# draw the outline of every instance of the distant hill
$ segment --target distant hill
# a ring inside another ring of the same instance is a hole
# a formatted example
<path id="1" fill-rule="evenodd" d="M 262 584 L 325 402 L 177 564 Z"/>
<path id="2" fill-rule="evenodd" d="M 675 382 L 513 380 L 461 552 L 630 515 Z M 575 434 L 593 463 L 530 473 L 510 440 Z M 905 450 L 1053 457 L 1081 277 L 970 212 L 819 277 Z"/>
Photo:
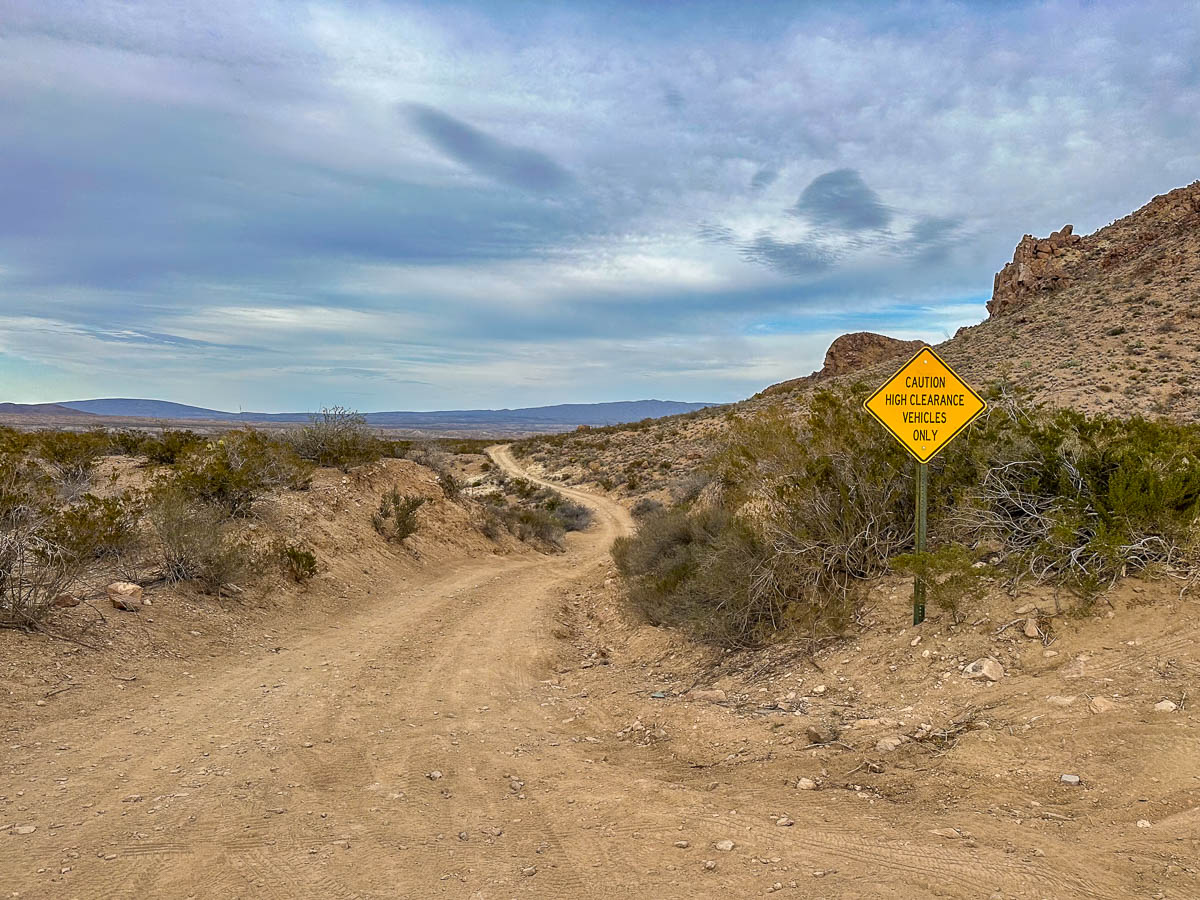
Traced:
<path id="1" fill-rule="evenodd" d="M 586 404 L 570 404 L 518 409 L 430 411 L 425 412 L 391 411 L 365 413 L 368 423 L 380 426 L 418 428 L 475 428 L 488 427 L 509 429 L 614 425 L 695 411 L 715 404 L 652 400 Z M 181 420 L 278 422 L 303 422 L 309 419 L 309 413 L 235 413 L 151 399 L 105 398 L 65 402 L 57 405 L 74 411 L 102 416 Z"/>
<path id="2" fill-rule="evenodd" d="M 56 404 L 47 403 L 41 404 L 20 404 L 8 402 L 0 402 L 0 415 L 8 415 L 51 416 L 59 418 L 76 418 L 80 419 L 91 418 L 90 413 Z"/>
<path id="3" fill-rule="evenodd" d="M 118 398 L 99 399 L 62 402 L 57 406 L 102 416 L 123 417 L 140 417 L 161 419 L 228 420 L 238 419 L 240 414 L 208 409 L 165 401 L 146 399 Z"/>

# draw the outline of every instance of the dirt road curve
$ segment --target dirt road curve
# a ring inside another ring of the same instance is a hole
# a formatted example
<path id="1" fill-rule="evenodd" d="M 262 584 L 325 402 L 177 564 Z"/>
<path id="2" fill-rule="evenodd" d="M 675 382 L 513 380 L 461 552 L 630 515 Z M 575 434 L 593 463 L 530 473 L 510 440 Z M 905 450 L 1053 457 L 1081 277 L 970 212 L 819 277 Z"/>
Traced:
<path id="1" fill-rule="evenodd" d="M 596 526 L 572 538 L 563 556 L 474 559 L 415 588 L 383 596 L 375 607 L 294 641 L 285 649 L 122 696 L 80 720 L 22 735 L 23 759 L 0 747 L 0 795 L 24 794 L 40 824 L 32 835 L 0 834 L 0 896 L 69 898 L 722 897 L 760 896 L 780 882 L 783 897 L 988 897 L 1000 886 L 1006 897 L 1111 897 L 1091 883 L 1086 865 L 1051 871 L 1034 857 L 930 837 L 921 819 L 884 819 L 873 805 L 804 794 L 751 767 L 716 786 L 712 772 L 690 768 L 661 746 L 631 747 L 613 737 L 623 723 L 625 691 L 580 693 L 553 681 L 555 655 L 564 652 L 552 631 L 564 597 L 603 580 L 611 541 L 631 526 L 625 510 L 609 500 L 566 490 L 598 511 Z M 493 458 L 506 470 L 520 471 L 504 447 Z M 789 811 L 797 822 L 777 828 L 768 815 Z M 731 853 L 713 847 L 727 837 L 738 844 Z"/>

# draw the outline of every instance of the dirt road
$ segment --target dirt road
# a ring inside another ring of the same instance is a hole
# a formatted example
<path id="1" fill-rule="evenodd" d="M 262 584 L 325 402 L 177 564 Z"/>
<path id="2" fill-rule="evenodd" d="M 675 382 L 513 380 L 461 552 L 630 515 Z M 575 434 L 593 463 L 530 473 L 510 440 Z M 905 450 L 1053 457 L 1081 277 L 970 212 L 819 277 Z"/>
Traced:
<path id="1" fill-rule="evenodd" d="M 372 608 L 298 638 L 283 649 L 116 696 L 84 718 L 39 727 L 0 750 L 0 791 L 37 830 L 0 821 L 0 895 L 25 897 L 382 898 L 745 897 L 780 890 L 797 897 L 1051 897 L 1115 897 L 1102 864 L 1087 859 L 1047 861 L 1024 850 L 930 836 L 929 810 L 880 807 L 847 791 L 801 793 L 784 781 L 785 767 L 770 757 L 719 775 L 676 756 L 666 744 L 617 740 L 616 733 L 655 702 L 590 669 L 586 684 L 562 674 L 580 662 L 560 632 L 564 602 L 604 582 L 611 540 L 631 528 L 627 512 L 613 501 L 563 489 L 595 510 L 598 520 L 559 556 L 467 560 L 416 588 L 390 592 L 381 584 Z M 492 453 L 502 469 L 520 471 L 505 447 Z"/>

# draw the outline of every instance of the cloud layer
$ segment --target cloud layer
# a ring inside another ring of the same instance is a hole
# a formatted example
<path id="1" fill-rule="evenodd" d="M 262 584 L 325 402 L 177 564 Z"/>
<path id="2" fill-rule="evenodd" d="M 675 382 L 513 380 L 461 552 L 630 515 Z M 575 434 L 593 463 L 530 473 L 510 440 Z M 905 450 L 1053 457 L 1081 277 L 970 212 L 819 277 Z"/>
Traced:
<path id="1" fill-rule="evenodd" d="M 784 3 L 613 6 L 514 4 L 207 3 L 186 12 L 173 2 L 8 0 L 0 27 L 0 373 L 9 401 L 147 394 L 208 406 L 289 410 L 337 401 L 372 409 L 492 406 L 648 397 L 725 401 L 817 367 L 829 338 L 865 327 L 933 339 L 981 316 L 992 278 L 1023 232 L 1046 233 L 1068 221 L 1087 232 L 1200 175 L 1200 10 L 1171 3 L 976 5 L 849 6 L 830 11 Z"/>

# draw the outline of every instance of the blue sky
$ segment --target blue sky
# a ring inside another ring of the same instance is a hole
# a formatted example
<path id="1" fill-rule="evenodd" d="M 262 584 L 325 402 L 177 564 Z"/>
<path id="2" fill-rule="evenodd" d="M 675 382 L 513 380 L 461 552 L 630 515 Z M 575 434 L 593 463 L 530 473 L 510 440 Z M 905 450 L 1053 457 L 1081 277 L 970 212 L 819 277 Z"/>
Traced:
<path id="1" fill-rule="evenodd" d="M 0 0 L 0 400 L 30 402 L 102 396 L 149 396 L 220 408 L 286 411 L 339 403 L 370 410 L 514 406 L 643 398 L 728 401 L 817 368 L 831 338 L 860 328 L 937 341 L 982 318 L 992 279 L 1023 233 L 1045 234 L 1067 222 L 1087 233 L 1200 174 L 1200 9 L 1188 3 L 1087 4 L 544 3 L 176 2 Z"/>

